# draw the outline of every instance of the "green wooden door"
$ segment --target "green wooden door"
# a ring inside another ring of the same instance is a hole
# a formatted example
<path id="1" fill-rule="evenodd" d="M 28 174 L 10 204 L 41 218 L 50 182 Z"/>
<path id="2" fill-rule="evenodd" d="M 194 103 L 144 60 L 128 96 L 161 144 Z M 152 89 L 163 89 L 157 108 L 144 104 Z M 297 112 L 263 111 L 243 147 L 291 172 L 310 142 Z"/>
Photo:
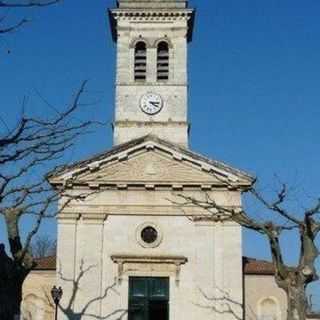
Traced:
<path id="1" fill-rule="evenodd" d="M 129 320 L 169 320 L 169 278 L 162 278 L 140 277 L 129 277 Z"/>

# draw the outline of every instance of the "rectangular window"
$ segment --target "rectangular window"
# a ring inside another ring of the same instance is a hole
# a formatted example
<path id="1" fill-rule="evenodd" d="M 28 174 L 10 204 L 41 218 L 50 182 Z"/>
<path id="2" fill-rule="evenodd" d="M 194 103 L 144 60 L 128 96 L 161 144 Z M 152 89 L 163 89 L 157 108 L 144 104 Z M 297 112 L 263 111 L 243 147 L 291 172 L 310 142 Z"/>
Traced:
<path id="1" fill-rule="evenodd" d="M 129 320 L 169 320 L 169 278 L 165 278 L 137 277 L 129 277 Z"/>

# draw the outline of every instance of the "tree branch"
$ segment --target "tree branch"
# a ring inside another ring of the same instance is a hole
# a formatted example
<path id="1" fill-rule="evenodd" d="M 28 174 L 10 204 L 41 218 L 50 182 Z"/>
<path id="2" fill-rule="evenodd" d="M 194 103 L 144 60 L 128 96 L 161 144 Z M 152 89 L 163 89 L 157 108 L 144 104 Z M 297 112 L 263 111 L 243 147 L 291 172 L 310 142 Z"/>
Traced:
<path id="1" fill-rule="evenodd" d="M 29 23 L 29 20 L 25 19 L 25 18 L 21 20 L 17 23 L 11 26 L 4 28 L 0 28 L 0 35 L 3 34 L 12 32 L 16 30 L 27 23 L 28 21 Z"/>
<path id="2" fill-rule="evenodd" d="M 312 208 L 306 211 L 305 214 L 306 217 L 311 217 L 315 215 L 315 214 L 319 214 L 320 212 L 320 197 L 317 201 L 316 205 Z"/>
<path id="3" fill-rule="evenodd" d="M 37 7 L 41 7 L 48 6 L 56 4 L 61 1 L 61 0 L 41 1 L 34 1 L 30 0 L 28 1 L 20 1 L 9 3 L 4 1 L 0 1 L 0 8 L 24 8 Z"/>
<path id="4" fill-rule="evenodd" d="M 272 211 L 277 213 L 286 219 L 298 225 L 300 225 L 302 222 L 296 218 L 295 217 L 294 215 L 290 214 L 284 209 L 280 207 L 280 204 L 284 202 L 286 195 L 286 186 L 284 185 L 280 192 L 278 194 L 278 199 L 273 202 L 268 202 L 255 188 L 251 188 L 249 192 L 261 203 L 268 209 Z"/>

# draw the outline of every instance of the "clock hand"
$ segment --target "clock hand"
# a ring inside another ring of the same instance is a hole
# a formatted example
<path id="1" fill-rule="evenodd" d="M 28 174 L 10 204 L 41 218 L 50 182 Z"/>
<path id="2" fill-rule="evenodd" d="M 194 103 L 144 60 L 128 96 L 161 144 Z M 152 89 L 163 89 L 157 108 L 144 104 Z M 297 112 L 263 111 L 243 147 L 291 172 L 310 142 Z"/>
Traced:
<path id="1" fill-rule="evenodd" d="M 160 103 L 158 102 L 154 102 L 150 101 L 149 103 L 154 106 L 157 107 L 159 107 Z"/>

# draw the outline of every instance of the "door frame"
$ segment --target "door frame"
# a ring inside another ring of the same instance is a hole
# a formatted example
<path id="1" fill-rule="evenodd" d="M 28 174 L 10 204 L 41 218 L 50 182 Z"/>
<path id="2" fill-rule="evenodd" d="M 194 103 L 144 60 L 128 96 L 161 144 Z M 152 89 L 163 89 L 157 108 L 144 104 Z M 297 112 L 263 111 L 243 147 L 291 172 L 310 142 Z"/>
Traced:
<path id="1" fill-rule="evenodd" d="M 166 318 L 163 320 L 169 320 L 170 316 L 170 277 L 165 277 L 157 276 L 159 277 L 141 276 L 129 276 L 128 279 L 128 320 L 132 320 L 132 316 L 131 312 L 134 305 L 138 308 L 143 308 L 144 320 L 149 320 L 150 304 L 153 301 L 163 301 L 166 305 Z M 144 289 L 145 291 L 144 296 L 134 297 L 132 293 L 134 280 L 145 280 L 145 285 Z M 152 285 L 154 284 L 154 280 L 163 280 L 164 286 L 164 291 L 165 291 L 163 296 L 152 296 Z"/>

